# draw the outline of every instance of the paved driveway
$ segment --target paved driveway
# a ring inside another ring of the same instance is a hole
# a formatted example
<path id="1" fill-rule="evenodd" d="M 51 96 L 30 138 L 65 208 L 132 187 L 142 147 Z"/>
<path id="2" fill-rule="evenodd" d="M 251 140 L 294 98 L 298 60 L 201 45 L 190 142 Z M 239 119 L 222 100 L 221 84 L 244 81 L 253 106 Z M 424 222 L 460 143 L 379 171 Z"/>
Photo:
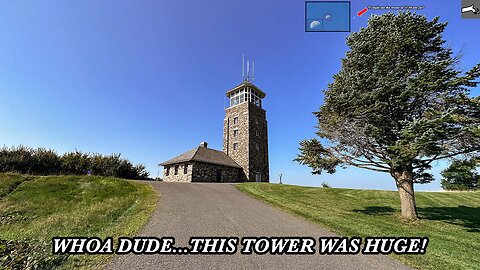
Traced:
<path id="1" fill-rule="evenodd" d="M 244 236 L 309 236 L 315 238 L 322 236 L 334 236 L 334 234 L 318 226 L 269 206 L 248 196 L 237 190 L 233 184 L 190 183 L 174 183 L 148 182 L 161 193 L 159 204 L 150 220 L 141 232 L 140 236 L 172 236 L 176 238 L 175 246 L 186 246 L 190 236 L 236 236 L 240 238 Z M 411 269 L 388 257 L 379 255 L 242 255 L 238 252 L 234 255 L 117 255 L 106 268 L 108 269 L 277 269 Z"/>

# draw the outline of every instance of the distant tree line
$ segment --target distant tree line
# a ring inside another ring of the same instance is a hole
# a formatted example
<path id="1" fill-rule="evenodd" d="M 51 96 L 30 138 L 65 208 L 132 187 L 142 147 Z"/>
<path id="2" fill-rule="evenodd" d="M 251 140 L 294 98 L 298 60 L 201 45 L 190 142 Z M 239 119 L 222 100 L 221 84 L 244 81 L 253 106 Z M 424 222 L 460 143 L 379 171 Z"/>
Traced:
<path id="1" fill-rule="evenodd" d="M 103 155 L 95 153 L 86 153 L 79 151 L 68 152 L 62 155 L 57 154 L 54 150 L 42 148 L 32 148 L 24 146 L 12 147 L 4 147 L 0 148 L 0 172 L 15 172 L 24 174 L 43 175 L 67 174 L 84 175 L 89 174 L 94 175 L 115 177 L 129 179 L 149 179 L 149 174 L 143 164 L 133 165 L 129 160 L 121 158 L 120 154 Z"/>

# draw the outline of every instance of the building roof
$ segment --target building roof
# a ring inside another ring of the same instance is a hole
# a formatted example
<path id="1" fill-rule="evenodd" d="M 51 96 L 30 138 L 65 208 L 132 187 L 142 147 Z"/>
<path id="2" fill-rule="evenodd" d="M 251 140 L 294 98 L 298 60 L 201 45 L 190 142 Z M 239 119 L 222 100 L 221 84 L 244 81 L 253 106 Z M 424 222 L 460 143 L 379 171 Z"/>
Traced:
<path id="1" fill-rule="evenodd" d="M 246 81 L 244 81 L 244 82 L 237 86 L 227 91 L 226 96 L 228 97 L 232 92 L 243 89 L 243 88 L 248 87 L 254 88 L 260 94 L 260 98 L 264 98 L 266 95 L 266 93 L 264 92 L 255 85 L 253 83 Z"/>
<path id="2" fill-rule="evenodd" d="M 226 166 L 231 167 L 241 168 L 241 166 L 237 164 L 234 160 L 225 154 L 224 152 L 208 148 L 203 146 L 199 146 L 167 161 L 159 164 L 164 166 L 186 162 L 194 161 Z"/>

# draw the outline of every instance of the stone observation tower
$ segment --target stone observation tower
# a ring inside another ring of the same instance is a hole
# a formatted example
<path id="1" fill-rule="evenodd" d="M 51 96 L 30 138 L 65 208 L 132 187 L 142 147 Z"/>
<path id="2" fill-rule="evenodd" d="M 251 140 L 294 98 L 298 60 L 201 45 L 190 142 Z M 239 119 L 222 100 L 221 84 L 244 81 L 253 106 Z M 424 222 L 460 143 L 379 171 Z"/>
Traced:
<path id="1" fill-rule="evenodd" d="M 208 144 L 204 141 L 197 147 L 159 164 L 164 167 L 162 180 L 166 182 L 242 182 L 246 181 L 269 182 L 268 143 L 266 113 L 262 106 L 262 99 L 267 95 L 252 83 L 254 78 L 254 66 L 252 62 L 252 73 L 250 77 L 250 66 L 247 60 L 246 71 L 244 63 L 242 69 L 242 83 L 226 93 L 230 103 L 226 111 L 223 133 L 223 151 L 208 148 Z"/>
<path id="2" fill-rule="evenodd" d="M 262 99 L 267 95 L 252 83 L 254 78 L 254 63 L 252 63 L 252 73 L 250 77 L 250 65 L 248 60 L 245 73 L 245 61 L 243 61 L 242 74 L 242 83 L 226 93 L 229 102 L 224 121 L 223 142 L 223 150 L 226 155 L 230 157 L 243 168 L 243 176 L 245 181 L 269 182 L 268 140 L 266 112 L 262 107 Z"/>

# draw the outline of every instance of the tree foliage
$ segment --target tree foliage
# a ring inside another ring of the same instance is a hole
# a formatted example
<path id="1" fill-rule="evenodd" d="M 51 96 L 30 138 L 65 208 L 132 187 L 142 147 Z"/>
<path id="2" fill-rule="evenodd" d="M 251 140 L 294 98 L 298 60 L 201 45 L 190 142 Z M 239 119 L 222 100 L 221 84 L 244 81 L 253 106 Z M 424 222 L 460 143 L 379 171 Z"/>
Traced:
<path id="1" fill-rule="evenodd" d="M 8 147 L 0 148 L 0 172 L 16 172 L 26 174 L 43 175 L 66 174 L 84 175 L 90 172 L 92 175 L 109 176 L 128 179 L 148 179 L 149 174 L 143 164 L 134 165 L 128 160 L 121 158 L 121 154 L 114 154 L 106 156 L 99 154 L 84 153 L 80 151 L 68 152 L 62 155 L 58 155 L 54 150 L 42 148 L 31 148 L 22 146 L 8 148 Z"/>
<path id="2" fill-rule="evenodd" d="M 464 160 L 454 160 L 448 168 L 442 171 L 441 175 L 443 176 L 441 183 L 443 188 L 447 190 L 474 190 L 480 188 L 480 175 L 477 170 L 479 166 L 479 160 L 474 158 L 470 159 Z"/>
<path id="3" fill-rule="evenodd" d="M 442 34 L 446 27 L 447 23 L 440 23 L 438 17 L 429 22 L 426 17 L 408 12 L 401 12 L 397 14 L 390 13 L 370 17 L 367 27 L 347 37 L 347 44 L 350 49 L 342 60 L 342 67 L 324 92 L 324 103 L 315 114 L 318 120 L 317 134 L 320 139 L 305 140 L 300 143 L 300 153 L 296 160 L 311 167 L 314 173 L 318 174 L 324 171 L 334 173 L 337 167 L 355 166 L 360 168 L 389 173 L 395 178 L 399 191 L 407 191 L 406 195 L 414 206 L 413 181 L 423 183 L 432 181 L 433 177 L 428 171 L 431 167 L 431 163 L 436 160 L 475 153 L 480 150 L 480 97 L 470 97 L 470 88 L 478 85 L 476 80 L 480 75 L 480 64 L 465 73 L 457 67 L 459 58 L 453 56 L 452 50 L 444 45 Z"/>

